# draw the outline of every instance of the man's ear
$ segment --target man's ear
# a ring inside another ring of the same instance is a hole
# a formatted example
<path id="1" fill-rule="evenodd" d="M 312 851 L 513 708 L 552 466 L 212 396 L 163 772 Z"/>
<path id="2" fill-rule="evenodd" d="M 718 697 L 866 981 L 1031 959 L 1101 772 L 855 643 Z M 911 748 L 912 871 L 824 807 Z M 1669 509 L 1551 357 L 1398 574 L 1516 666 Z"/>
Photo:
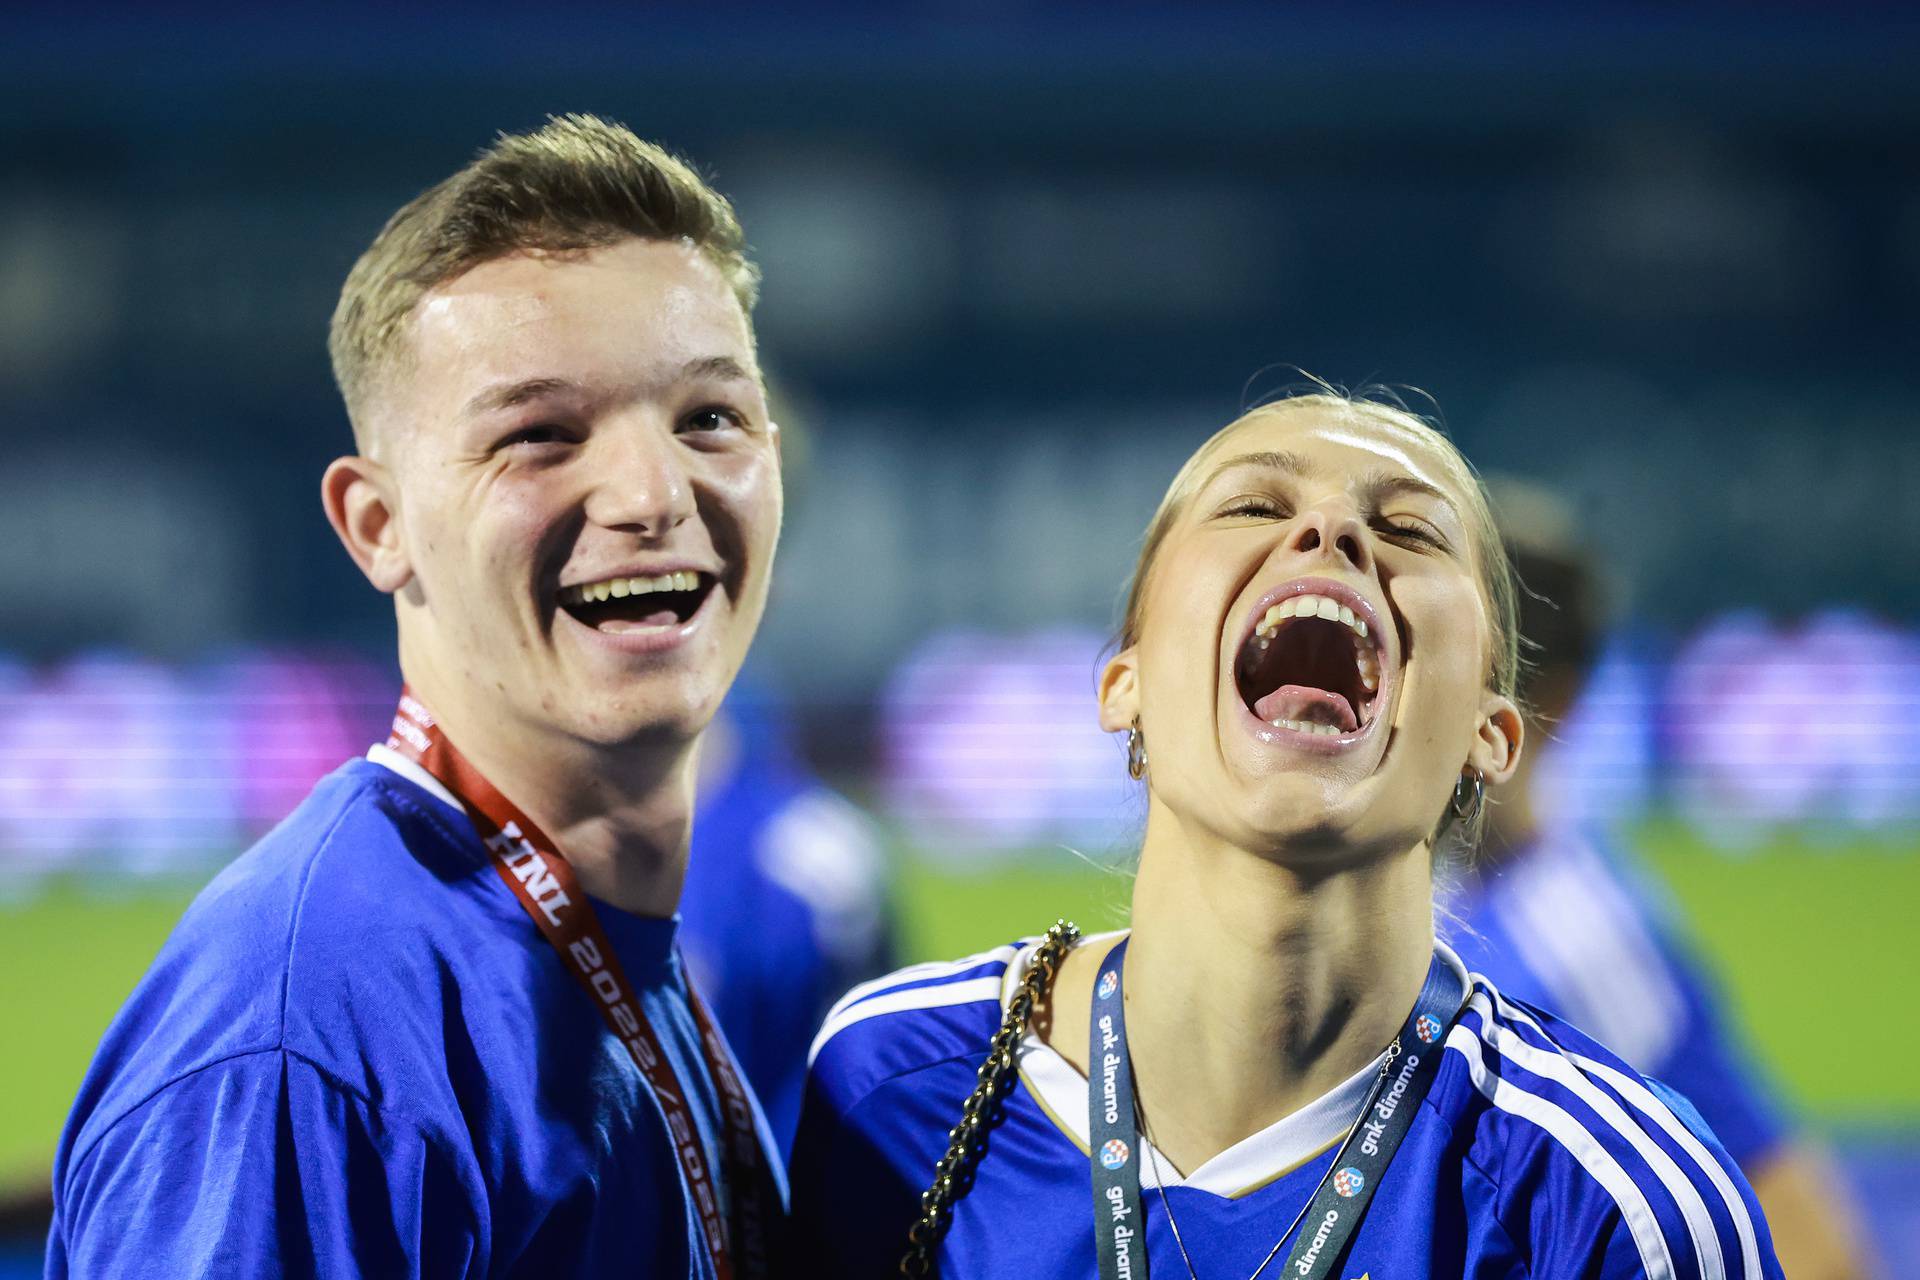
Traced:
<path id="1" fill-rule="evenodd" d="M 390 473 L 383 465 L 367 457 L 357 455 L 338 458 L 328 466 L 322 478 L 322 503 L 329 522 L 359 569 L 378 590 L 389 595 L 403 588 L 412 580 L 413 571 L 402 547 L 397 495 Z"/>
<path id="2" fill-rule="evenodd" d="M 1110 733 L 1129 729 L 1139 714 L 1137 651 L 1130 647 L 1115 655 L 1104 667 L 1098 682 L 1101 727 Z"/>
<path id="3" fill-rule="evenodd" d="M 1467 762 L 1482 775 L 1489 787 L 1509 780 L 1517 769 L 1523 747 L 1524 725 L 1520 710 L 1514 700 L 1489 690 L 1483 701 L 1478 729 Z"/>

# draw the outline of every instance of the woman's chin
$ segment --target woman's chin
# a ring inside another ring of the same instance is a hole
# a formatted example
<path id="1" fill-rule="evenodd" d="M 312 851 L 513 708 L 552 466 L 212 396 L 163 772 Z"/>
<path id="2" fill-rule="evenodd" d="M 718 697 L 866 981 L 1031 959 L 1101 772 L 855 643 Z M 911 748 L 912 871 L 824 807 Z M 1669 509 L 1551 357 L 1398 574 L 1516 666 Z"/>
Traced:
<path id="1" fill-rule="evenodd" d="M 1231 842 L 1267 860 L 1289 866 L 1333 868 L 1350 864 L 1364 864 L 1407 852 L 1420 841 L 1417 825 L 1392 824 L 1384 830 L 1376 801 L 1378 789 L 1363 779 L 1356 782 L 1311 768 L 1291 770 L 1265 778 L 1228 806 L 1234 818 L 1214 825 L 1231 829 Z"/>

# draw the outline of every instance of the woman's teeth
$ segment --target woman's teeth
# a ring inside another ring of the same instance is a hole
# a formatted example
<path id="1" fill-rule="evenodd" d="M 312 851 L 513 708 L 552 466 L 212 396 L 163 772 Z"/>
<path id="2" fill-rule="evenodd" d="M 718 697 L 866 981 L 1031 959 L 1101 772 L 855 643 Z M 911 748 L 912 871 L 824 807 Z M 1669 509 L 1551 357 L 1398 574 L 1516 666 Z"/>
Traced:
<path id="1" fill-rule="evenodd" d="M 662 592 L 692 591 L 698 588 L 699 574 L 691 571 L 682 571 L 651 577 L 635 577 L 612 579 L 562 588 L 558 596 L 562 604 L 576 605 Z"/>
<path id="2" fill-rule="evenodd" d="M 1275 719 L 1270 722 L 1273 727 L 1286 729 L 1299 732 L 1324 736 L 1340 736 L 1344 731 L 1337 726 L 1296 719 Z"/>
<path id="3" fill-rule="evenodd" d="M 1361 684 L 1367 693 L 1378 692 L 1380 671 L 1378 656 L 1372 644 L 1367 642 L 1369 631 L 1367 621 L 1356 616 L 1351 608 L 1329 598 L 1311 594 L 1302 594 L 1282 601 L 1270 607 L 1255 628 L 1255 645 L 1260 651 L 1267 648 L 1284 620 L 1295 617 L 1311 617 L 1343 623 L 1353 635 L 1356 661 Z"/>
<path id="4" fill-rule="evenodd" d="M 1366 639 L 1369 633 L 1367 623 L 1355 615 L 1352 609 L 1330 598 L 1309 594 L 1302 594 L 1277 603 L 1268 609 L 1255 629 L 1257 636 L 1268 640 L 1277 631 L 1279 622 L 1290 617 L 1317 617 L 1324 620 L 1341 622 L 1362 639 Z"/>

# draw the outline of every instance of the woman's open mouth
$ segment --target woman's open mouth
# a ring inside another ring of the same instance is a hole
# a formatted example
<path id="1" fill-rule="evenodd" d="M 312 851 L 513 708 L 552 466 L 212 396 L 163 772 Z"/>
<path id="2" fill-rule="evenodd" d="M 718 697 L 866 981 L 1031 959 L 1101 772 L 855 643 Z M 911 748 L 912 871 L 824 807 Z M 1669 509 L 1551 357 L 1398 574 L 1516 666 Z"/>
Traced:
<path id="1" fill-rule="evenodd" d="M 1376 629 L 1346 601 L 1307 590 L 1287 597 L 1266 608 L 1243 643 L 1234 667 L 1237 692 L 1253 716 L 1273 728 L 1309 736 L 1340 737 L 1356 734 L 1371 725 L 1380 699 L 1383 645 Z"/>
<path id="2" fill-rule="evenodd" d="M 678 626 L 690 620 L 698 611 L 716 582 L 712 575 L 691 571 L 677 571 L 654 576 L 621 577 L 565 587 L 558 594 L 559 606 L 583 625 L 605 633 L 612 634 Z"/>

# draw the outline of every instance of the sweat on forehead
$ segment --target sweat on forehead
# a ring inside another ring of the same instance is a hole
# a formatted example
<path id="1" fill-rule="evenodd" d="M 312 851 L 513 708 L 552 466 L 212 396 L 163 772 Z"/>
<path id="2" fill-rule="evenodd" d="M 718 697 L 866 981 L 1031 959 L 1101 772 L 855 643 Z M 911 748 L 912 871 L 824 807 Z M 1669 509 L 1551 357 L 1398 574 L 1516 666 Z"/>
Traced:
<path id="1" fill-rule="evenodd" d="M 1229 447 L 1257 428 L 1284 425 L 1367 454 L 1442 493 L 1466 495 L 1474 492 L 1475 482 L 1461 457 L 1447 439 L 1421 419 L 1388 405 L 1318 394 L 1296 397 L 1255 408 L 1217 432 L 1191 458 L 1169 490 L 1170 500 L 1182 500 L 1245 452 Z M 1256 451 L 1269 460 L 1274 455 Z"/>

